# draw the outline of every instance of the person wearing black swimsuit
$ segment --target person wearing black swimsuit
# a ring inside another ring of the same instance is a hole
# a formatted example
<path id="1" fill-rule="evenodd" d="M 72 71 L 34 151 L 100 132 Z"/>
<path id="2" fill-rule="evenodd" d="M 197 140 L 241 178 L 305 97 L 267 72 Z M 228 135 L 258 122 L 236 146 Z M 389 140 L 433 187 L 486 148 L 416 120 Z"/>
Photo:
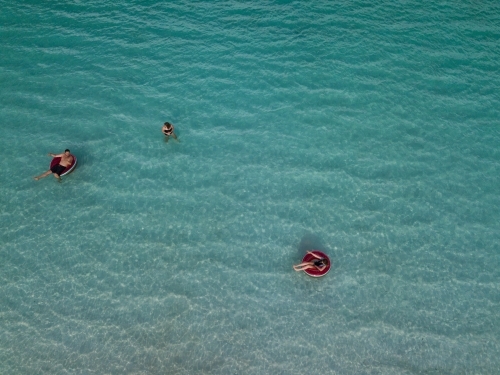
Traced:
<path id="1" fill-rule="evenodd" d="M 162 131 L 163 133 L 166 137 L 166 141 L 167 143 L 170 136 L 171 136 L 178 141 L 176 134 L 174 132 L 174 127 L 171 123 L 167 122 L 165 122 L 162 128 Z"/>
<path id="2" fill-rule="evenodd" d="M 40 175 L 33 178 L 37 181 L 47 176 L 52 173 L 54 177 L 61 181 L 61 177 L 60 176 L 66 168 L 67 168 L 74 162 L 74 158 L 71 154 L 69 149 L 65 149 L 64 153 L 58 154 L 49 153 L 48 155 L 54 157 L 59 157 L 60 159 L 59 163 L 47 171 Z"/>
<path id="3" fill-rule="evenodd" d="M 329 265 L 328 259 L 320 257 L 320 256 L 310 251 L 307 251 L 308 254 L 312 255 L 315 259 L 311 261 L 300 263 L 302 264 L 294 265 L 293 267 L 295 271 L 303 271 L 307 269 L 310 269 L 315 268 L 321 272 L 322 271 Z"/>

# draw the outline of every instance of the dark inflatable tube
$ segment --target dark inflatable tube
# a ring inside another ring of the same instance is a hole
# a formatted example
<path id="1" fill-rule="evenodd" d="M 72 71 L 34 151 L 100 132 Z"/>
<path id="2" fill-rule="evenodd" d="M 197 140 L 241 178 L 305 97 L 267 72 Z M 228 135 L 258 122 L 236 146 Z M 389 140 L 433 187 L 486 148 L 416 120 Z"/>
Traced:
<path id="1" fill-rule="evenodd" d="M 331 267 L 331 262 L 328 256 L 324 253 L 318 250 L 312 250 L 311 252 L 321 257 L 322 258 L 326 258 L 328 261 L 328 266 L 326 267 L 321 271 L 316 268 L 310 268 L 303 271 L 312 277 L 321 277 L 327 274 L 329 271 Z M 312 254 L 306 253 L 307 254 L 303 257 L 302 262 L 308 262 L 312 261 L 316 259 Z"/>
<path id="2" fill-rule="evenodd" d="M 73 156 L 73 163 L 65 168 L 63 172 L 60 175 L 61 177 L 66 175 L 72 172 L 76 166 L 77 164 L 77 158 L 73 155 L 71 153 L 71 156 Z M 61 159 L 60 157 L 57 157 L 53 158 L 50 164 L 50 169 L 54 166 L 58 164 Z"/>

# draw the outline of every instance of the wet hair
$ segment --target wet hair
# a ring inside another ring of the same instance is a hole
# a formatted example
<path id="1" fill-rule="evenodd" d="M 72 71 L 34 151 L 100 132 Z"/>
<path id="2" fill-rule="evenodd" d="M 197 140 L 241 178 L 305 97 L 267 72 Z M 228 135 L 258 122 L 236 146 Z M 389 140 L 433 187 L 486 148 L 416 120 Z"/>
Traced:
<path id="1" fill-rule="evenodd" d="M 64 153 L 65 152 L 70 152 L 70 150 L 69 149 L 65 149 Z"/>
<path id="2" fill-rule="evenodd" d="M 329 262 L 327 258 L 322 258 L 321 261 L 324 266 L 328 266 L 329 264 Z"/>
<path id="3" fill-rule="evenodd" d="M 170 126 L 172 125 L 168 122 L 165 122 L 164 125 L 168 125 Z"/>

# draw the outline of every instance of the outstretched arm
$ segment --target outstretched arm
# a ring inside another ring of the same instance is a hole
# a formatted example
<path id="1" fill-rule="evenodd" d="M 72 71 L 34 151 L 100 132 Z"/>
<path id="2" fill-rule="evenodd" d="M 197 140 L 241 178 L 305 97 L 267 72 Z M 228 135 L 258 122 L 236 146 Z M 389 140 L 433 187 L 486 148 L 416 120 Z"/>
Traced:
<path id="1" fill-rule="evenodd" d="M 64 155 L 62 154 L 58 154 L 48 153 L 49 156 L 56 157 L 61 157 Z"/>
<path id="2" fill-rule="evenodd" d="M 318 259 L 322 259 L 324 258 L 310 251 L 307 251 L 307 253 L 312 255 L 313 256 Z"/>

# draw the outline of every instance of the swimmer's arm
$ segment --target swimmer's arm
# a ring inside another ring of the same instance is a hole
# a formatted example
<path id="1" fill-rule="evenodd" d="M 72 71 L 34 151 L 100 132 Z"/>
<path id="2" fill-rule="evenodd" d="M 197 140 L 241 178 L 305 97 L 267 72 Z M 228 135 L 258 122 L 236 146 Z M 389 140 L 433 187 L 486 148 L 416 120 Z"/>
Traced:
<path id="1" fill-rule="evenodd" d="M 48 153 L 49 156 L 56 157 L 61 157 L 64 155 L 62 154 L 58 154 Z"/>
<path id="2" fill-rule="evenodd" d="M 307 253 L 313 256 L 318 259 L 323 259 L 321 256 L 317 255 L 310 251 L 307 251 Z"/>

